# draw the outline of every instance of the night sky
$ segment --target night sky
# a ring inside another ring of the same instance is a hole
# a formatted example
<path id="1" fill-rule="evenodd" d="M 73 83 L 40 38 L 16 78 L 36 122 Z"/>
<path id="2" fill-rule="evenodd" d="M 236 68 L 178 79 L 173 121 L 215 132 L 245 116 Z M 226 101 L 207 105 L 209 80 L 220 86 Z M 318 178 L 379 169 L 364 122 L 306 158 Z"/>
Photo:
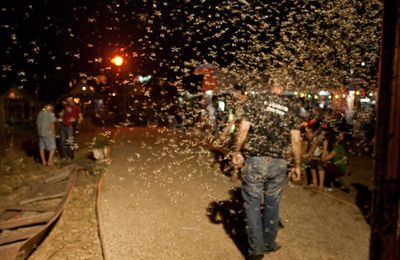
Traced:
<path id="1" fill-rule="evenodd" d="M 241 79 L 244 74 L 269 74 L 282 85 L 309 89 L 350 84 L 354 79 L 362 79 L 363 84 L 371 88 L 376 85 L 382 5 L 377 1 L 311 1 L 258 1 L 217 1 L 205 0 L 149 1 L 145 0 L 137 1 L 60 0 L 56 1 L 4 0 L 0 2 L 0 61 L 1 65 L 0 80 L 1 93 L 11 86 L 26 90 L 42 99 L 53 99 L 69 91 L 69 82 L 83 75 L 90 77 L 105 75 L 111 79 L 116 70 L 109 60 L 116 54 L 122 54 L 127 62 L 121 69 L 120 74 L 125 77 L 152 74 L 157 81 L 173 83 L 178 89 L 196 92 L 199 88 L 192 70 L 199 64 L 212 63 Z"/>

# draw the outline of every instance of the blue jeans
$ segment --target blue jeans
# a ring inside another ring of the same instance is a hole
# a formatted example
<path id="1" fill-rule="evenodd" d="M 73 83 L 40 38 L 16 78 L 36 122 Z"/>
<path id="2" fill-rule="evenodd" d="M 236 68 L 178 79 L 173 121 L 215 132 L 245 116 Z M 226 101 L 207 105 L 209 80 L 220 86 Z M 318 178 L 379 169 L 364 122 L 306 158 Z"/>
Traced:
<path id="1" fill-rule="evenodd" d="M 66 158 L 73 159 L 73 151 L 72 147 L 73 139 L 73 128 L 72 124 L 71 126 L 62 125 L 60 131 L 60 142 L 61 154 L 62 158 Z"/>
<path id="2" fill-rule="evenodd" d="M 268 157 L 247 157 L 242 172 L 243 176 L 242 189 L 242 196 L 245 202 L 244 206 L 247 219 L 247 231 L 249 247 L 248 250 L 249 255 L 254 255 L 261 254 L 266 251 L 275 249 L 275 241 L 279 226 L 279 205 L 281 194 L 285 180 L 287 168 L 286 161 L 281 159 L 275 159 Z M 264 215 L 261 214 L 261 203 L 264 203 Z"/>

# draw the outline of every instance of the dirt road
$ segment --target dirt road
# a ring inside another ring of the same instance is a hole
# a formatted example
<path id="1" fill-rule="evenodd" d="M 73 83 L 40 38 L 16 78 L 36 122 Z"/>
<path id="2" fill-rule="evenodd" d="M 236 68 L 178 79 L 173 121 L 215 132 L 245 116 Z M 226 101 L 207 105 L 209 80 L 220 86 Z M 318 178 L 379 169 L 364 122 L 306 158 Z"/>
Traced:
<path id="1" fill-rule="evenodd" d="M 243 210 L 240 198 L 240 184 L 231 182 L 230 178 L 221 173 L 219 165 L 215 163 L 213 155 L 196 141 L 174 131 L 146 128 L 122 128 L 117 131 L 116 142 L 112 149 L 112 162 L 104 176 L 101 205 L 102 211 L 105 254 L 108 259 L 244 259 L 246 244 Z M 285 227 L 279 231 L 278 240 L 283 248 L 272 255 L 270 259 L 368 259 L 369 235 L 369 227 L 355 203 L 356 193 L 345 194 L 339 191 L 313 196 L 301 186 L 294 186 L 287 184 L 282 196 L 281 209 L 281 221 Z"/>

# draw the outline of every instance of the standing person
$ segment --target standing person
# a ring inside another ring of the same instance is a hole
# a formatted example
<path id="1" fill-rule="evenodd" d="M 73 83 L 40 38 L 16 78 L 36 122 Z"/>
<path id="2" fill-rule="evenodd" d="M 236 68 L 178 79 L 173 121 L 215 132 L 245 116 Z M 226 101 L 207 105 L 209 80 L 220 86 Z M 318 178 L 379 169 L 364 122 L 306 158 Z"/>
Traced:
<path id="1" fill-rule="evenodd" d="M 239 127 L 232 161 L 235 167 L 240 167 L 244 163 L 242 170 L 242 193 L 247 221 L 248 249 L 248 259 L 262 259 L 264 254 L 274 252 L 281 247 L 275 242 L 279 226 L 279 207 L 280 197 L 284 184 L 289 162 L 293 159 L 294 163 L 293 167 L 289 173 L 289 178 L 295 181 L 301 181 L 301 169 L 302 147 L 300 130 L 296 128 L 296 110 L 292 106 L 293 102 L 287 97 L 282 96 L 283 88 L 271 87 L 271 95 L 258 95 L 249 99 L 245 106 Z M 264 203 L 264 211 L 262 216 L 261 203 Z"/>
<path id="2" fill-rule="evenodd" d="M 55 152 L 56 147 L 55 136 L 55 126 L 56 118 L 54 114 L 54 107 L 50 104 L 46 104 L 41 110 L 37 116 L 36 121 L 37 129 L 39 137 L 39 142 L 40 156 L 42 164 L 46 166 L 50 166 L 53 165 L 53 159 Z M 46 160 L 46 151 L 50 152 L 49 153 L 48 160 Z"/>
<path id="3" fill-rule="evenodd" d="M 72 96 L 66 99 L 63 109 L 60 114 L 61 118 L 61 124 L 60 135 L 61 137 L 60 144 L 62 156 L 63 159 L 67 158 L 69 159 L 73 159 L 73 153 L 74 133 L 77 127 L 83 119 L 82 113 L 80 107 L 74 102 Z"/>
<path id="4" fill-rule="evenodd" d="M 324 186 L 325 172 L 322 163 L 321 159 L 322 149 L 322 144 L 325 132 L 318 130 L 320 129 L 314 130 L 310 128 L 306 128 L 306 137 L 311 138 L 309 148 L 304 156 L 307 160 L 307 165 L 310 170 L 311 175 L 312 179 L 312 194 L 316 194 L 318 192 L 324 192 Z"/>

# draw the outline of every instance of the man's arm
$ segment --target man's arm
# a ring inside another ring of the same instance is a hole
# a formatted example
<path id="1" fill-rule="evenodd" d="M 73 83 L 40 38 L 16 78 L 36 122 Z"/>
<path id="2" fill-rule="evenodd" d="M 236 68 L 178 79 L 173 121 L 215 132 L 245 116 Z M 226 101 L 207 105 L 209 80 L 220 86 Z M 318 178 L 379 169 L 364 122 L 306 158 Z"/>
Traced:
<path id="1" fill-rule="evenodd" d="M 54 136 L 56 135 L 56 129 L 55 125 L 57 121 L 56 117 L 55 117 L 54 113 L 51 114 L 51 118 L 50 129 L 51 131 Z"/>
<path id="2" fill-rule="evenodd" d="M 240 152 L 241 148 L 242 148 L 247 136 L 248 132 L 250 128 L 250 122 L 244 119 L 242 119 L 239 124 L 237 136 L 234 148 L 234 152 Z"/>
<path id="3" fill-rule="evenodd" d="M 301 165 L 302 151 L 302 141 L 301 134 L 300 130 L 296 129 L 291 129 L 290 132 L 291 142 L 293 155 L 295 164 L 297 164 Z"/>
<path id="4" fill-rule="evenodd" d="M 300 181 L 302 176 L 301 173 L 302 152 L 302 140 L 300 130 L 296 129 L 292 129 L 291 131 L 290 129 L 290 134 L 292 149 L 294 160 L 294 166 L 291 172 L 290 177 L 295 181 Z"/>
<path id="5" fill-rule="evenodd" d="M 239 168 L 243 165 L 244 159 L 240 151 L 246 139 L 251 125 L 249 121 L 242 119 L 240 122 L 239 126 L 236 140 L 233 153 L 232 154 L 232 161 L 233 165 L 235 168 Z"/>

